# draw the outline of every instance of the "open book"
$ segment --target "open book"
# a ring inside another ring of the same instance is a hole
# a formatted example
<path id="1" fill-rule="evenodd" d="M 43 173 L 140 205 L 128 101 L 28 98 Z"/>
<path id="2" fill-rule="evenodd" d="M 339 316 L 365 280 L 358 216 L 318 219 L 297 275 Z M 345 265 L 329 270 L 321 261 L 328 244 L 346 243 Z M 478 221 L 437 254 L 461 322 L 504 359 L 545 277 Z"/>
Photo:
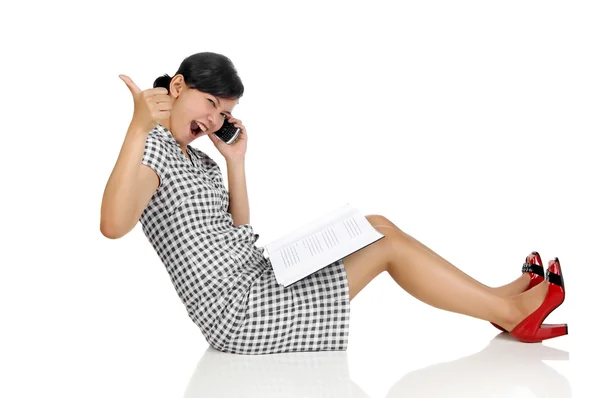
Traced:
<path id="1" fill-rule="evenodd" d="M 295 230 L 283 237 L 266 245 L 262 256 L 270 259 L 277 282 L 286 287 L 334 262 L 367 246 L 383 238 L 383 234 L 379 233 L 360 212 L 349 204 L 345 205 Z"/>

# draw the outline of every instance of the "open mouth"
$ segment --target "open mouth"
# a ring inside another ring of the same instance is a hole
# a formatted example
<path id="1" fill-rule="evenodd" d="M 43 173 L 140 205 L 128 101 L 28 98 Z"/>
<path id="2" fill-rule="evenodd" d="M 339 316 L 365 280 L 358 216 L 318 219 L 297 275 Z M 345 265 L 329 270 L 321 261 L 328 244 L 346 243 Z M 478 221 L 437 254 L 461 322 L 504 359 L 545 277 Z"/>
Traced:
<path id="1" fill-rule="evenodd" d="M 193 137 L 197 137 L 202 131 L 199 125 L 194 121 L 192 121 L 190 125 L 190 132 Z"/>

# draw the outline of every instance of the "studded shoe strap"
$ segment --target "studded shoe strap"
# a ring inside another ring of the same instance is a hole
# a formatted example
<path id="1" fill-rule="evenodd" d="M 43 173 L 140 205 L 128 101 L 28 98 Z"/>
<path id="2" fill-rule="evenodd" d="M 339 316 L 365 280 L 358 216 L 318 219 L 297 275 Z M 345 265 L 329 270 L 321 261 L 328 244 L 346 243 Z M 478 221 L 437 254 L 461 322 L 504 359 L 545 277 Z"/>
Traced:
<path id="1" fill-rule="evenodd" d="M 549 271 L 550 270 L 546 270 L 546 278 L 549 282 L 564 288 L 564 281 L 562 275 L 557 274 Z"/>
<path id="2" fill-rule="evenodd" d="M 532 264 L 524 263 L 522 269 L 522 273 L 528 272 L 536 274 L 542 277 L 544 277 L 544 270 L 542 266 L 536 264 Z"/>

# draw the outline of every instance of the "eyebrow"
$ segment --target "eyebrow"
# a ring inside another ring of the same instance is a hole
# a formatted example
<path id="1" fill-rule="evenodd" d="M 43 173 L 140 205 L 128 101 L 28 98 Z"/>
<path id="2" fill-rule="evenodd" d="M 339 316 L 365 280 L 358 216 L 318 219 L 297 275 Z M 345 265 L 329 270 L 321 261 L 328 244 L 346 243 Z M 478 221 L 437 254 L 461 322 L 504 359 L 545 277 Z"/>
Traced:
<path id="1" fill-rule="evenodd" d="M 228 115 L 232 116 L 231 112 L 224 110 L 223 112 L 228 114 Z M 220 101 L 218 97 L 215 97 L 217 101 L 217 102 L 220 106 Z M 236 102 L 239 103 L 239 102 L 240 101 Z"/>

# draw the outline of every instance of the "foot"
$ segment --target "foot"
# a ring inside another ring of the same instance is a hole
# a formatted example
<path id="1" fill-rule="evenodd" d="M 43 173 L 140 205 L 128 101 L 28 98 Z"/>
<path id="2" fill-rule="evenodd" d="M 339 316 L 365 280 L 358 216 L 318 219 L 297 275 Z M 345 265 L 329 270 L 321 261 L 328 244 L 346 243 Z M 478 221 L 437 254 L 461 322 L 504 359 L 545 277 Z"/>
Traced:
<path id="1" fill-rule="evenodd" d="M 525 292 L 529 287 L 531 278 L 529 273 L 523 273 L 519 278 L 508 284 L 498 287 L 493 288 L 495 293 L 500 296 L 505 297 L 513 296 Z M 529 254 L 526 258 L 526 263 L 533 263 L 534 254 Z"/>
<path id="2" fill-rule="evenodd" d="M 548 291 L 548 281 L 544 280 L 539 284 L 524 292 L 515 296 L 507 297 L 510 309 L 505 322 L 499 325 L 509 332 L 513 329 L 527 317 L 539 308 L 544 301 Z"/>

